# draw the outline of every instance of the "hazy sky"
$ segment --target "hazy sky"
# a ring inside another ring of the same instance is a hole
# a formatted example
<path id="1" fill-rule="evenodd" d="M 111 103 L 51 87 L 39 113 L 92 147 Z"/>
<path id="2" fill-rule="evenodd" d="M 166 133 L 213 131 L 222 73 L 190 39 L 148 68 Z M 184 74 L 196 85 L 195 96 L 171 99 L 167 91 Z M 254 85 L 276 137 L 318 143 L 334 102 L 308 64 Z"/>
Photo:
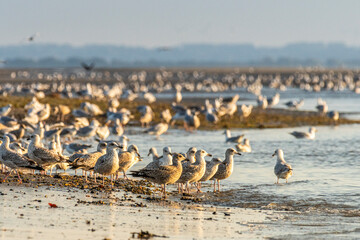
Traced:
<path id="1" fill-rule="evenodd" d="M 278 46 L 293 42 L 343 42 L 349 45 L 360 46 L 360 1 L 324 0 L 284 0 L 280 1 L 264 0 L 233 1 L 227 0 L 191 0 L 183 1 L 161 0 L 131 0 L 127 1 L 111 0 L 60 0 L 56 1 L 48 0 L 0 0 L 0 45 L 17 44 L 28 35 L 39 31 L 38 42 L 67 43 L 78 45 L 97 43 L 107 43 L 119 45 L 140 46 L 148 47 L 178 45 L 185 43 L 252 43 L 259 46 Z"/>

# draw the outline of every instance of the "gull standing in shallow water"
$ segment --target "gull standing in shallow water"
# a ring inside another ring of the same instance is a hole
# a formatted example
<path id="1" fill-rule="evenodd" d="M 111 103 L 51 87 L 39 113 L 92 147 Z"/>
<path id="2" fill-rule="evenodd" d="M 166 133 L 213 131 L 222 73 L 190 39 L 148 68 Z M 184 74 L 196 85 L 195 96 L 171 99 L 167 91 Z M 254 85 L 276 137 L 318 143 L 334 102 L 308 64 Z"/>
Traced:
<path id="1" fill-rule="evenodd" d="M 237 143 L 241 143 L 242 140 L 244 136 L 244 134 L 233 137 L 231 137 L 231 133 L 229 129 L 227 129 L 224 131 L 225 137 L 225 139 L 226 143 L 230 142 Z"/>
<path id="2" fill-rule="evenodd" d="M 317 132 L 317 129 L 315 127 L 311 127 L 310 129 L 309 127 L 309 132 L 304 132 L 294 131 L 288 134 L 290 134 L 294 136 L 294 137 L 300 139 L 304 138 L 312 140 L 316 139 L 315 138 L 315 132 Z"/>
<path id="3" fill-rule="evenodd" d="M 290 164 L 286 163 L 284 156 L 283 150 L 279 149 L 278 149 L 272 154 L 273 158 L 276 154 L 277 156 L 277 160 L 276 164 L 274 168 L 274 172 L 277 178 L 277 180 L 276 184 L 280 183 L 279 182 L 279 178 L 286 179 L 286 183 L 288 183 L 288 178 L 293 175 L 293 170 Z"/>
<path id="4" fill-rule="evenodd" d="M 242 152 L 246 152 L 250 153 L 252 150 L 251 148 L 249 139 L 245 138 L 243 144 L 240 143 L 235 146 L 236 147 L 237 151 Z"/>
<path id="5" fill-rule="evenodd" d="M 199 180 L 200 186 L 201 188 L 201 182 L 204 182 L 209 180 L 214 176 L 218 169 L 219 164 L 223 163 L 222 162 L 220 158 L 212 158 L 212 160 L 210 161 L 206 161 L 206 169 L 205 173 L 201 179 Z"/>
<path id="6" fill-rule="evenodd" d="M 214 192 L 216 192 L 216 183 L 217 181 L 218 191 L 219 193 L 220 191 L 220 180 L 222 180 L 228 178 L 232 174 L 233 170 L 234 160 L 233 158 L 234 154 L 241 155 L 241 153 L 238 153 L 235 149 L 231 148 L 228 148 L 225 153 L 225 159 L 218 167 L 218 169 L 214 176 L 209 180 L 214 180 Z"/>

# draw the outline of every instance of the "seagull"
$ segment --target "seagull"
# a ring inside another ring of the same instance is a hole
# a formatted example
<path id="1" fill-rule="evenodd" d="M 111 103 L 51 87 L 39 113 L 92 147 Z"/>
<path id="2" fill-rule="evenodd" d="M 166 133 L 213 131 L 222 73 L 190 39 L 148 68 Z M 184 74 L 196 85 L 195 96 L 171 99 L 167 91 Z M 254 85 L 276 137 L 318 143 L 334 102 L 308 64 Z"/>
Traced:
<path id="1" fill-rule="evenodd" d="M 219 193 L 220 191 L 220 180 L 226 179 L 226 178 L 230 177 L 233 171 L 234 160 L 233 158 L 234 154 L 241 155 L 241 153 L 238 153 L 235 149 L 231 148 L 228 148 L 225 153 L 225 160 L 220 164 L 219 164 L 217 172 L 214 175 L 210 180 L 214 180 L 214 192 L 216 192 L 216 188 L 215 187 L 217 181 L 218 191 Z"/>
<path id="2" fill-rule="evenodd" d="M 192 114 L 190 109 L 187 109 L 186 112 L 184 120 L 184 126 L 186 130 L 191 132 L 194 128 L 196 130 L 200 125 L 200 120 L 196 114 Z"/>
<path id="3" fill-rule="evenodd" d="M 98 146 L 96 151 L 91 153 L 83 154 L 80 155 L 76 158 L 75 159 L 72 164 L 71 169 L 83 169 L 85 172 L 85 180 L 87 183 L 87 176 L 86 171 L 89 171 L 94 168 L 97 161 L 100 157 L 106 153 L 107 142 L 99 142 Z"/>
<path id="4" fill-rule="evenodd" d="M 327 112 L 328 110 L 328 106 L 326 102 L 327 101 L 325 101 L 320 98 L 318 98 L 318 105 L 316 106 L 316 110 L 317 109 L 319 113 L 323 114 Z"/>
<path id="5" fill-rule="evenodd" d="M 128 179 L 126 173 L 126 171 L 132 167 L 135 164 L 140 161 L 142 161 L 141 157 L 139 153 L 138 147 L 135 145 L 130 145 L 128 148 L 128 150 L 123 152 L 120 152 L 118 156 L 119 160 L 119 167 L 118 171 L 122 171 L 124 176 L 124 179 Z"/>
<path id="6" fill-rule="evenodd" d="M 237 101 L 238 101 L 240 97 L 237 93 L 230 101 L 230 102 L 225 103 L 221 103 L 217 110 L 217 116 L 219 117 L 223 117 L 221 116 L 227 115 L 231 117 L 237 110 Z"/>
<path id="7" fill-rule="evenodd" d="M 196 162 L 192 164 L 188 164 L 183 166 L 183 170 L 181 176 L 177 182 L 178 183 L 186 183 L 186 187 L 188 194 L 190 194 L 190 190 L 189 183 L 198 182 L 203 176 L 205 174 L 206 168 L 205 156 L 211 156 L 209 157 L 213 156 L 202 149 L 197 151 L 195 155 L 196 157 Z M 200 192 L 200 190 L 198 187 L 198 191 Z"/>
<path id="8" fill-rule="evenodd" d="M 293 109 L 298 109 L 302 106 L 304 105 L 304 99 L 300 99 L 302 100 L 296 101 L 294 100 L 286 102 L 284 105 L 286 105 L 288 108 Z"/>
<path id="9" fill-rule="evenodd" d="M 286 179 L 286 183 L 288 183 L 288 178 L 293 175 L 293 170 L 291 166 L 284 160 L 284 155 L 283 150 L 279 149 L 278 149 L 272 154 L 273 158 L 276 154 L 277 156 L 277 160 L 276 164 L 274 168 L 274 172 L 277 178 L 277 180 L 276 184 L 280 183 L 279 182 L 279 178 Z"/>
<path id="10" fill-rule="evenodd" d="M 236 145 L 236 147 L 237 151 L 242 152 L 246 152 L 250 153 L 252 150 L 251 148 L 249 139 L 245 138 L 243 144 L 240 143 Z"/>
<path id="11" fill-rule="evenodd" d="M 310 129 L 309 127 L 309 132 L 304 132 L 294 131 L 290 133 L 288 133 L 292 135 L 296 138 L 300 139 L 304 138 L 312 140 L 316 139 L 315 138 L 315 132 L 317 132 L 317 129 L 315 127 L 311 127 Z"/>
<path id="12" fill-rule="evenodd" d="M 152 182 L 163 185 L 163 194 L 165 198 L 166 196 L 166 185 L 175 183 L 180 177 L 182 172 L 182 166 L 181 161 L 185 160 L 185 157 L 181 154 L 177 153 L 173 153 L 173 165 L 163 166 L 159 166 L 158 168 L 152 169 L 147 169 L 145 168 L 138 171 L 135 171 L 131 174 L 136 177 L 140 177 Z"/>
<path id="13" fill-rule="evenodd" d="M 215 113 L 213 113 L 212 109 L 210 109 L 208 108 L 206 112 L 206 113 L 205 117 L 208 122 L 215 124 L 219 121 L 219 119 Z"/>
<path id="14" fill-rule="evenodd" d="M 114 125 L 111 129 L 111 133 L 115 135 L 120 136 L 124 134 L 124 129 L 120 121 L 120 119 L 115 119 L 115 121 Z"/>
<path id="15" fill-rule="evenodd" d="M 203 176 L 199 181 L 199 183 L 204 182 L 209 180 L 214 176 L 218 169 L 218 167 L 222 162 L 220 158 L 212 158 L 212 160 L 210 161 L 206 161 L 206 170 Z"/>
<path id="16" fill-rule="evenodd" d="M 40 35 L 39 33 L 35 33 L 25 38 L 25 40 L 29 42 L 33 42 L 34 41 L 36 37 Z"/>
<path id="17" fill-rule="evenodd" d="M 281 94 L 277 93 L 272 97 L 268 97 L 267 100 L 269 108 L 270 107 L 274 106 L 278 104 L 280 100 L 280 95 Z"/>
<path id="18" fill-rule="evenodd" d="M 87 144 L 75 143 L 71 143 L 67 144 L 64 144 L 64 148 L 71 154 L 74 154 L 72 153 L 77 152 L 81 150 L 91 148 L 91 145 Z"/>
<path id="19" fill-rule="evenodd" d="M 76 136 L 83 138 L 89 138 L 95 136 L 98 126 L 96 122 L 96 121 L 93 120 L 90 125 L 79 129 L 76 133 Z"/>
<path id="20" fill-rule="evenodd" d="M 258 108 L 259 107 L 262 109 L 266 109 L 268 106 L 268 102 L 266 98 L 264 96 L 260 95 L 259 95 L 257 99 Z"/>
<path id="21" fill-rule="evenodd" d="M 82 62 L 81 65 L 82 66 L 84 70 L 88 71 L 92 71 L 94 69 L 95 65 L 95 63 L 93 63 L 93 62 L 89 64 Z"/>
<path id="22" fill-rule="evenodd" d="M 57 164 L 62 162 L 66 162 L 68 159 L 61 155 L 60 155 L 54 151 L 45 148 L 40 145 L 40 137 L 35 134 L 30 136 L 31 141 L 28 147 L 28 153 L 29 157 L 33 160 L 39 165 L 46 170 L 50 168 L 50 169 Z M 51 176 L 51 171 L 50 174 Z"/>
<path id="23" fill-rule="evenodd" d="M 158 161 L 160 157 L 159 156 L 155 147 L 152 147 L 149 149 L 148 156 L 152 155 L 152 161 L 148 164 L 146 165 L 144 169 L 149 169 L 158 168 L 159 166 L 159 161 Z"/>
<path id="24" fill-rule="evenodd" d="M 105 154 L 98 158 L 98 159 L 94 167 L 94 173 L 98 173 L 103 175 L 103 185 L 104 183 L 104 179 L 105 175 L 111 175 L 111 183 L 113 179 L 113 174 L 114 174 L 118 171 L 119 167 L 119 161 L 118 154 L 116 150 L 120 148 L 120 147 L 116 142 L 112 142 L 107 145 L 106 152 L 106 154 Z M 95 178 L 95 183 L 96 181 L 96 174 L 94 174 Z"/>
<path id="25" fill-rule="evenodd" d="M 249 117 L 252 111 L 253 107 L 252 105 L 248 105 L 242 104 L 240 107 L 239 113 L 240 115 L 241 116 L 245 118 Z"/>
<path id="26" fill-rule="evenodd" d="M 227 143 L 231 142 L 236 143 L 241 143 L 242 140 L 244 136 L 244 134 L 233 137 L 231 137 L 231 133 L 229 129 L 226 129 L 224 132 L 226 139 L 225 137 L 225 142 Z"/>
<path id="27" fill-rule="evenodd" d="M 172 116 L 169 109 L 166 109 L 162 111 L 160 115 L 161 115 L 161 120 L 165 121 L 166 123 L 170 123 L 170 122 L 172 118 Z"/>
<path id="28" fill-rule="evenodd" d="M 335 111 L 331 111 L 327 113 L 327 116 L 331 119 L 336 122 L 337 121 L 339 120 L 339 112 Z"/>
<path id="29" fill-rule="evenodd" d="M 44 170 L 43 168 L 38 166 L 35 162 L 9 148 L 10 141 L 8 137 L 5 135 L 2 139 L 2 143 L 0 147 L 0 159 L 2 163 L 6 166 L 11 169 L 8 174 L 7 174 L 3 180 L 4 183 L 6 179 L 10 174 L 11 174 L 13 170 L 15 170 L 17 174 L 20 183 L 22 183 L 22 181 L 18 171 L 18 169 L 24 168 L 38 170 Z"/>
<path id="30" fill-rule="evenodd" d="M 144 131 L 144 133 L 149 133 L 151 135 L 156 135 L 156 137 L 158 137 L 164 133 L 168 130 L 168 124 L 166 123 L 159 123 L 155 125 Z"/>
<path id="31" fill-rule="evenodd" d="M 163 154 L 160 158 L 159 156 L 158 162 L 159 160 L 159 166 L 173 165 L 171 164 L 173 164 L 172 159 L 172 155 L 171 148 L 169 147 L 164 147 L 163 150 Z"/>

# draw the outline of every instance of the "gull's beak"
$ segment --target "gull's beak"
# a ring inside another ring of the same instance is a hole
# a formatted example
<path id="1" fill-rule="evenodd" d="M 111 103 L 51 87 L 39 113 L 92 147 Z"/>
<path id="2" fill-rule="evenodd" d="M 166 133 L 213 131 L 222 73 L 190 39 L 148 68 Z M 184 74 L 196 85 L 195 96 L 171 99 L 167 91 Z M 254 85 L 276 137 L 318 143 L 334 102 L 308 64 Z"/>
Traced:
<path id="1" fill-rule="evenodd" d="M 207 153 L 207 156 L 212 157 L 212 154 Z"/>
<path id="2" fill-rule="evenodd" d="M 148 156 L 150 156 L 151 152 L 149 151 L 147 155 Z"/>
<path id="3" fill-rule="evenodd" d="M 235 154 L 239 155 L 243 155 L 239 152 L 235 152 Z"/>
<path id="4" fill-rule="evenodd" d="M 141 158 L 140 154 L 137 152 L 136 153 L 139 158 Z"/>
<path id="5" fill-rule="evenodd" d="M 275 151 L 272 155 L 273 158 L 276 154 Z"/>

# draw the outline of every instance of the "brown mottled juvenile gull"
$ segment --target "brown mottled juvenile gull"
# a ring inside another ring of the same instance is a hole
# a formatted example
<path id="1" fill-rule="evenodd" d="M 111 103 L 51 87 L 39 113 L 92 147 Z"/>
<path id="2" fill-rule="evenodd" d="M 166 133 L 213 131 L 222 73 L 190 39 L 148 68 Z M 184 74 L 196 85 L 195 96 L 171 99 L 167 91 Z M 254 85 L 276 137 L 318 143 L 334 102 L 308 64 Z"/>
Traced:
<path id="1" fill-rule="evenodd" d="M 35 134 L 30 137 L 31 142 L 30 143 L 28 147 L 28 153 L 29 157 L 33 160 L 39 165 L 46 170 L 49 169 L 57 164 L 62 162 L 66 162 L 68 159 L 54 151 L 45 148 L 41 146 L 40 142 L 40 138 L 39 136 Z"/>
<path id="2" fill-rule="evenodd" d="M 234 161 L 233 157 L 235 153 L 236 154 L 241 155 L 241 153 L 239 153 L 234 149 L 232 148 L 228 148 L 225 153 L 225 160 L 220 164 L 219 164 L 217 172 L 215 174 L 210 180 L 214 180 L 214 192 L 216 192 L 215 183 L 216 181 L 218 186 L 218 190 L 220 193 L 220 180 L 226 179 L 226 178 L 230 177 L 233 171 Z"/>
<path id="3" fill-rule="evenodd" d="M 121 147 L 115 142 L 109 142 L 107 146 L 106 152 L 107 153 L 98 158 L 98 159 L 94 167 L 94 173 L 98 173 L 103 175 L 103 185 L 104 183 L 104 179 L 105 175 L 111 175 L 111 182 L 112 180 L 112 175 L 116 173 L 118 171 L 119 167 L 119 161 L 118 154 L 116 150 L 117 149 Z M 96 174 L 94 174 L 95 176 L 95 183 L 96 181 Z"/>
<path id="4" fill-rule="evenodd" d="M 161 184 L 163 185 L 163 193 L 166 198 L 166 185 L 175 183 L 180 177 L 182 172 L 182 166 L 181 161 L 185 160 L 185 157 L 181 154 L 177 153 L 173 153 L 173 165 L 165 166 L 159 166 L 159 168 L 153 169 L 142 169 L 138 171 L 133 172 L 132 176 L 140 177 L 148 180 L 154 183 Z"/>
<path id="5" fill-rule="evenodd" d="M 85 138 L 89 138 L 95 136 L 98 126 L 97 121 L 93 120 L 90 125 L 79 129 L 76 134 L 77 137 Z"/>
<path id="6" fill-rule="evenodd" d="M 219 158 L 212 158 L 212 160 L 210 161 L 206 161 L 206 170 L 203 176 L 199 181 L 200 182 L 204 182 L 209 180 L 214 176 L 218 169 L 218 165 L 222 163 L 221 159 Z"/>
<path id="7" fill-rule="evenodd" d="M 118 156 L 119 160 L 119 167 L 118 171 L 122 171 L 124 175 L 124 178 L 127 179 L 126 171 L 139 161 L 142 161 L 139 152 L 138 147 L 135 145 L 130 145 L 128 148 L 128 150 L 123 152 L 120 152 Z"/>
<path id="8" fill-rule="evenodd" d="M 87 144 L 77 143 L 66 143 L 65 145 L 64 143 L 64 148 L 71 154 L 72 154 L 81 150 L 91 148 L 91 145 Z"/>
<path id="9" fill-rule="evenodd" d="M 283 150 L 279 149 L 278 149 L 272 154 L 273 158 L 276 154 L 277 156 L 277 160 L 276 164 L 274 168 L 274 172 L 277 178 L 277 180 L 276 184 L 280 183 L 279 182 L 279 178 L 285 179 L 287 184 L 288 182 L 288 178 L 293 175 L 293 170 L 290 164 L 286 163 L 284 156 Z"/>
<path id="10" fill-rule="evenodd" d="M 87 175 L 86 171 L 89 171 L 94 168 L 97 161 L 100 157 L 106 153 L 106 149 L 107 143 L 105 142 L 99 142 L 97 147 L 97 151 L 91 153 L 83 154 L 80 155 L 76 158 L 74 160 L 72 164 L 71 169 L 83 169 L 85 172 L 85 181 L 87 181 Z"/>
<path id="11" fill-rule="evenodd" d="M 19 182 L 22 183 L 22 181 L 18 171 L 18 169 L 24 168 L 31 169 L 39 170 L 43 170 L 43 168 L 39 167 L 35 162 L 31 160 L 9 148 L 10 141 L 8 137 L 4 136 L 2 139 L 2 143 L 0 147 L 0 161 L 11 170 L 9 172 L 2 181 L 5 182 L 6 178 L 11 174 L 13 170 L 15 170 L 19 179 Z"/>
<path id="12" fill-rule="evenodd" d="M 195 155 L 196 159 L 195 163 L 186 165 L 183 168 L 183 170 L 181 176 L 177 182 L 178 183 L 186 183 L 186 188 L 188 193 L 190 193 L 190 190 L 189 183 L 196 182 L 200 180 L 203 176 L 205 172 L 206 169 L 205 156 L 213 156 L 202 149 L 197 151 Z M 200 189 L 197 190 L 200 191 Z"/>

